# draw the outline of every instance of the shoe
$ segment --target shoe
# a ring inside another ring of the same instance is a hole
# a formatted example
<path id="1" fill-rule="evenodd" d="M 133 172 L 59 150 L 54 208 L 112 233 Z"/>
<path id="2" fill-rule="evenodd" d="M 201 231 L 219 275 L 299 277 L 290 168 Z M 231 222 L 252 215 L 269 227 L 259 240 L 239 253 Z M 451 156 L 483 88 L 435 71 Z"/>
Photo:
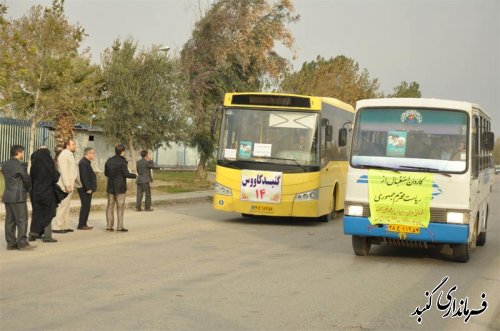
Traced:
<path id="1" fill-rule="evenodd" d="M 119 229 L 116 231 L 123 232 L 128 232 L 128 229 L 122 228 L 123 229 Z"/>
<path id="2" fill-rule="evenodd" d="M 107 228 L 106 231 L 110 231 L 111 232 L 115 230 L 112 228 Z"/>
<path id="3" fill-rule="evenodd" d="M 7 250 L 17 250 L 19 249 L 17 245 L 16 243 L 16 245 L 12 245 L 12 246 L 9 245 L 7 246 Z"/>
<path id="4" fill-rule="evenodd" d="M 78 227 L 78 230 L 92 230 L 93 228 L 93 227 L 85 225 L 86 226 L 80 227 Z"/>
<path id="5" fill-rule="evenodd" d="M 74 230 L 70 228 L 62 230 L 67 233 L 68 232 L 74 232 Z"/>
<path id="6" fill-rule="evenodd" d="M 149 208 L 151 209 L 146 209 L 144 210 L 149 212 L 155 210 L 153 209 Z"/>
<path id="7" fill-rule="evenodd" d="M 52 230 L 53 233 L 63 234 L 68 233 L 64 230 Z"/>
<path id="8" fill-rule="evenodd" d="M 26 251 L 35 249 L 38 246 L 34 245 L 30 245 L 28 242 L 25 246 L 21 247 L 19 247 L 19 250 L 22 251 Z"/>
<path id="9" fill-rule="evenodd" d="M 28 237 L 28 240 L 31 241 L 37 241 L 35 240 L 39 239 L 41 238 L 37 235 L 32 235 L 31 233 Z"/>
<path id="10" fill-rule="evenodd" d="M 53 243 L 57 242 L 57 240 L 53 238 L 44 238 L 41 240 L 45 243 Z"/>
<path id="11" fill-rule="evenodd" d="M 137 212 L 138 211 L 142 211 L 142 209 L 140 208 L 135 208 Z"/>

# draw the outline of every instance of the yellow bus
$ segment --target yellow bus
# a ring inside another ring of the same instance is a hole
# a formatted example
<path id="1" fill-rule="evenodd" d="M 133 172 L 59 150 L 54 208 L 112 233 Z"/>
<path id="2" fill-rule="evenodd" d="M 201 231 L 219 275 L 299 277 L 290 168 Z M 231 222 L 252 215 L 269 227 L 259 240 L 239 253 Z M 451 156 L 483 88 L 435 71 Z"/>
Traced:
<path id="1" fill-rule="evenodd" d="M 226 93 L 220 119 L 220 132 L 217 159 L 215 192 L 213 202 L 214 209 L 224 211 L 241 213 L 244 217 L 255 215 L 317 218 L 323 222 L 336 217 L 336 212 L 343 209 L 348 161 L 348 141 L 349 129 L 354 117 L 354 107 L 333 98 L 316 97 L 276 93 Z"/>

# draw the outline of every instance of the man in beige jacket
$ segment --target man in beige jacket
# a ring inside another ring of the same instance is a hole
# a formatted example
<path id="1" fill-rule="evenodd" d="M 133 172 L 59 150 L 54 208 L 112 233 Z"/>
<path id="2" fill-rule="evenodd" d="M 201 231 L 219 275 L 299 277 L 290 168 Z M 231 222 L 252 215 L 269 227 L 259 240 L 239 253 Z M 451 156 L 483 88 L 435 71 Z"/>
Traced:
<path id="1" fill-rule="evenodd" d="M 66 142 L 63 150 L 57 158 L 57 168 L 61 175 L 58 184 L 68 195 L 59 205 L 56 212 L 56 215 L 52 224 L 53 228 L 52 232 L 61 233 L 73 232 L 70 226 L 69 220 L 70 204 L 72 194 L 75 189 L 81 187 L 77 163 L 73 153 L 76 151 L 76 143 L 71 139 Z"/>

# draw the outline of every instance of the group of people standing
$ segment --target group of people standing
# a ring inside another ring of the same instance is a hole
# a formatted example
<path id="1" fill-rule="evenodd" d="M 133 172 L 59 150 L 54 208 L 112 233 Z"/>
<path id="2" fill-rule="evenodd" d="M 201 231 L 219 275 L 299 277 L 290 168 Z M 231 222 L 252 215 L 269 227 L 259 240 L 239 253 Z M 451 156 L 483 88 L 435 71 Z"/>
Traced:
<path id="1" fill-rule="evenodd" d="M 5 187 L 2 199 L 6 209 L 5 230 L 5 236 L 8 250 L 31 250 L 37 247 L 28 242 L 39 239 L 47 243 L 54 243 L 58 241 L 52 237 L 52 233 L 66 234 L 74 231 L 70 224 L 70 204 L 73 193 L 77 190 L 81 203 L 77 230 L 90 230 L 94 228 L 87 224 L 92 201 L 92 195 L 97 189 L 97 178 L 91 164 L 97 153 L 93 147 L 84 148 L 83 157 L 77 164 L 74 154 L 76 150 L 75 140 L 68 140 L 64 145 L 63 150 L 53 160 L 49 150 L 45 147 L 41 147 L 31 155 L 31 167 L 28 175 L 27 166 L 22 161 L 24 157 L 24 147 L 20 145 L 12 146 L 10 152 L 11 158 L 2 165 Z M 125 157 L 126 149 L 122 144 L 115 146 L 115 155 L 107 160 L 105 167 L 105 175 L 107 179 L 107 205 L 106 214 L 107 224 L 106 231 L 114 231 L 114 212 L 116 204 L 117 216 L 117 226 L 116 231 L 121 232 L 129 231 L 123 226 L 123 219 L 125 204 L 126 178 L 137 178 L 137 197 L 136 210 L 141 211 L 142 194 L 146 193 L 146 201 L 145 210 L 151 210 L 151 192 L 149 184 L 152 180 L 151 173 L 153 163 L 146 150 L 141 151 L 142 159 L 137 162 L 139 176 L 129 171 Z M 32 206 L 32 217 L 29 234 L 27 233 L 28 225 L 28 218 L 27 199 L 29 195 Z"/>

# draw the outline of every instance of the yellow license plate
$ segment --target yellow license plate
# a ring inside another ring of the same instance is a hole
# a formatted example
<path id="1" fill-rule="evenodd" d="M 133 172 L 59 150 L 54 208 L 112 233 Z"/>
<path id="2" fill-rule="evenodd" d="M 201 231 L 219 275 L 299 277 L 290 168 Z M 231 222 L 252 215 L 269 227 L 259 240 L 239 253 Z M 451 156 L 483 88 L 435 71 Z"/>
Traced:
<path id="1" fill-rule="evenodd" d="M 403 225 L 398 225 L 390 224 L 386 226 L 389 232 L 405 233 L 416 234 L 420 234 L 420 229 L 419 227 Z"/>
<path id="2" fill-rule="evenodd" d="M 274 211 L 273 206 L 259 205 L 251 205 L 250 208 L 250 212 L 258 212 L 269 213 L 273 213 Z"/>

